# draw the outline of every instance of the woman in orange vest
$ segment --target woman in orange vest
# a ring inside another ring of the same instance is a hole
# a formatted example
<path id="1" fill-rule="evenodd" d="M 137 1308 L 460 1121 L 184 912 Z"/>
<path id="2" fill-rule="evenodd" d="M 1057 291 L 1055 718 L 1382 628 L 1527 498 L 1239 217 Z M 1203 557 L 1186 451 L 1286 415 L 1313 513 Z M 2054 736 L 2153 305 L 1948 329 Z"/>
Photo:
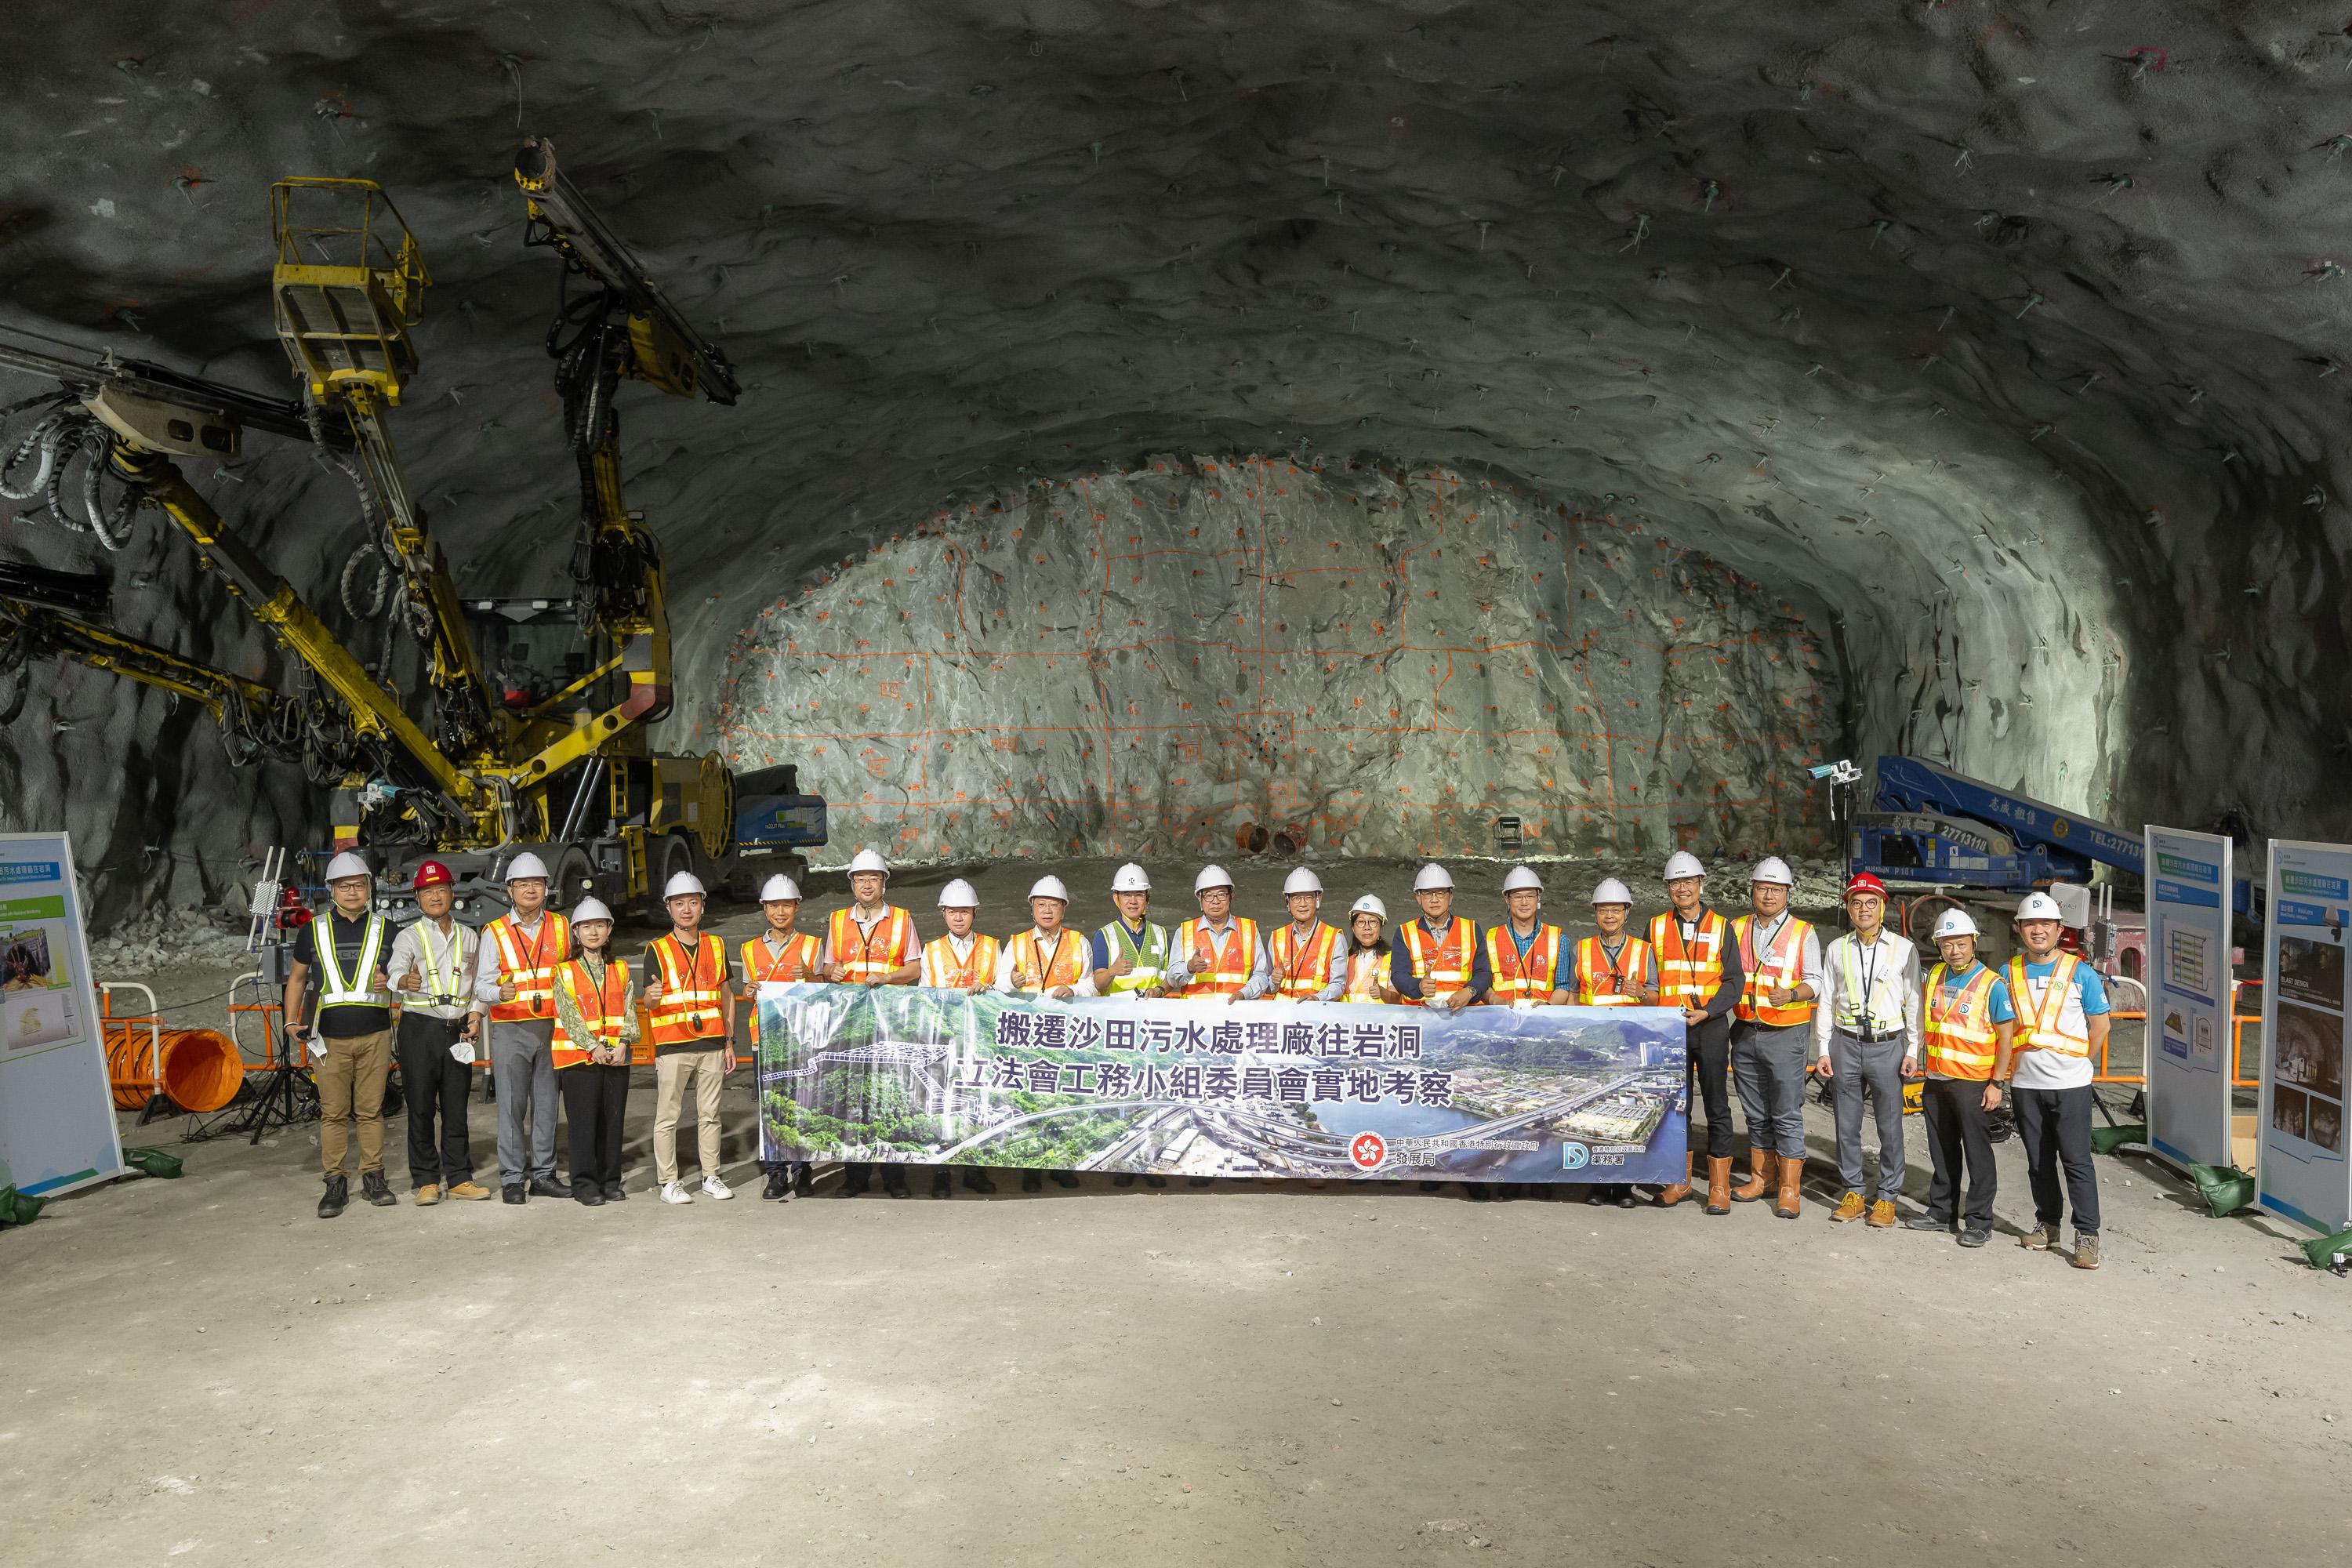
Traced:
<path id="1" fill-rule="evenodd" d="M 720 1095 L 724 1076 L 737 1065 L 732 1044 L 735 999 L 723 942 L 699 929 L 707 900 L 702 883 L 690 873 L 680 872 L 666 885 L 665 902 L 674 928 L 650 943 L 644 960 L 648 1021 L 656 1057 L 657 1100 L 652 1139 L 662 1202 L 677 1205 L 693 1202 L 680 1181 L 676 1151 L 677 1129 L 688 1083 L 696 1089 L 698 1146 L 704 1194 L 718 1200 L 731 1199 L 732 1192 L 720 1177 Z"/>
<path id="2" fill-rule="evenodd" d="M 801 891 L 790 875 L 772 875 L 761 889 L 760 902 L 768 929 L 740 944 L 739 996 L 748 1016 L 755 1064 L 760 1042 L 760 1017 L 757 1004 L 761 994 L 795 983 L 814 983 L 823 980 L 822 943 L 817 937 L 796 930 L 796 916 L 803 900 Z M 808 1162 L 766 1158 L 764 1116 L 761 1120 L 763 1201 L 786 1201 L 809 1193 L 814 1180 Z"/>
<path id="3" fill-rule="evenodd" d="M 572 1196 L 588 1207 L 625 1199 L 620 1161 L 632 1050 L 641 1033 L 628 966 L 611 954 L 612 914 L 601 901 L 584 899 L 570 915 L 574 954 L 559 971 L 553 997 L 555 1016 L 551 1053 L 569 1126 Z"/>
<path id="4" fill-rule="evenodd" d="M 1630 889 L 1619 879 L 1606 878 L 1597 886 L 1591 900 L 1600 935 L 1580 940 L 1575 951 L 1571 996 L 1575 1005 L 1589 1006 L 1644 1006 L 1656 1005 L 1654 959 L 1648 942 L 1626 933 L 1633 900 Z M 1637 1205 L 1631 1184 L 1601 1183 L 1591 1184 L 1586 1203 L 1631 1209 Z"/>
<path id="5" fill-rule="evenodd" d="M 1703 1103 L 1706 1114 L 1707 1187 L 1706 1212 L 1713 1215 L 1730 1213 L 1730 1170 L 1734 1134 L 1728 1072 L 1728 1016 L 1744 987 L 1744 975 L 1727 920 L 1704 903 L 1706 868 L 1689 852 L 1675 852 L 1662 872 L 1672 908 L 1653 919 L 1648 935 L 1660 972 L 1660 1005 L 1680 1008 L 1686 1025 L 1687 1103 Z M 1690 1195 L 1695 1160 L 1682 1183 L 1669 1184 L 1657 1194 L 1661 1206 L 1672 1206 Z"/>
<path id="6" fill-rule="evenodd" d="M 1568 1002 L 1570 993 L 1559 984 L 1564 939 L 1560 927 L 1538 921 L 1543 886 L 1536 873 L 1524 865 L 1513 868 L 1504 881 L 1504 898 L 1509 920 L 1486 932 L 1485 949 L 1492 981 L 1487 999 L 1493 1005 L 1526 1007 Z"/>
<path id="7" fill-rule="evenodd" d="M 1751 1177 L 1731 1193 L 1735 1202 L 1752 1202 L 1774 1193 L 1774 1211 L 1780 1218 L 1799 1218 L 1805 1150 L 1802 1105 L 1809 1079 L 1816 999 L 1824 989 L 1821 943 L 1811 924 L 1788 912 L 1794 878 L 1784 860 L 1768 856 L 1751 873 L 1751 911 L 1732 921 L 1732 935 L 1745 977 L 1730 1035 L 1733 1075 L 1748 1131 Z"/>
<path id="8" fill-rule="evenodd" d="M 1977 927 L 1966 911 L 1952 908 L 1940 916 L 1933 935 L 1943 959 L 1924 982 L 1922 1037 L 1927 1078 L 1923 1092 L 1923 1119 L 1934 1168 L 1925 1211 L 1906 1220 L 1907 1228 L 1951 1232 L 1958 1217 L 1960 1247 L 1981 1247 L 1990 1238 L 1998 1182 L 1987 1118 L 2002 1103 L 2003 1085 L 2009 1077 L 2015 1015 L 2007 984 L 1976 960 Z M 1963 1168 L 1969 1180 L 1964 1206 L 1959 1206 Z"/>
<path id="9" fill-rule="evenodd" d="M 1356 1004 L 1395 1004 L 1401 1000 L 1391 979 L 1391 945 L 1383 934 L 1387 918 L 1384 903 L 1377 896 L 1367 894 L 1357 900 L 1350 909 L 1349 947 L 1344 961 L 1343 992 L 1340 1000 Z"/>
<path id="10" fill-rule="evenodd" d="M 1268 943 L 1275 985 L 1268 994 L 1278 1001 L 1339 1001 L 1346 986 L 1346 946 L 1337 929 L 1317 919 L 1325 889 L 1313 870 L 1300 867 L 1288 873 L 1283 893 L 1292 921 L 1276 929 Z"/>

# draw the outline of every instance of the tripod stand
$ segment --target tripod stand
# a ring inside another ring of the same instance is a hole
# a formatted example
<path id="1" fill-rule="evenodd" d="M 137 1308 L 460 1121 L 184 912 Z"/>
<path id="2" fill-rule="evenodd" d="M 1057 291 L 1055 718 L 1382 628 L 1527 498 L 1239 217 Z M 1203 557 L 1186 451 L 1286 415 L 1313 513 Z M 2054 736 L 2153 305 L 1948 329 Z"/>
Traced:
<path id="1" fill-rule="evenodd" d="M 320 1113 L 315 1082 L 297 1060 L 290 1056 L 273 1065 L 261 1089 L 226 1131 L 239 1135 L 249 1134 L 249 1143 L 257 1146 L 265 1133 L 277 1128 L 316 1119 Z"/>

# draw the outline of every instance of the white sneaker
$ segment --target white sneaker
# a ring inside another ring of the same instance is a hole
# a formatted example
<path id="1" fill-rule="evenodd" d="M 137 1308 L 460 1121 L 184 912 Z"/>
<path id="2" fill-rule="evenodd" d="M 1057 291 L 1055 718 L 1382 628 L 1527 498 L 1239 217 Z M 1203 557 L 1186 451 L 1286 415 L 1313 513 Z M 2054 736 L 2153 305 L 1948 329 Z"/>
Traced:
<path id="1" fill-rule="evenodd" d="M 659 1196 L 664 1203 L 675 1205 L 688 1205 L 693 1201 L 691 1195 L 686 1192 L 680 1184 L 675 1181 L 662 1184 Z"/>
<path id="2" fill-rule="evenodd" d="M 706 1175 L 701 1184 L 703 1193 L 716 1200 L 728 1200 L 734 1195 L 732 1190 L 715 1175 Z"/>

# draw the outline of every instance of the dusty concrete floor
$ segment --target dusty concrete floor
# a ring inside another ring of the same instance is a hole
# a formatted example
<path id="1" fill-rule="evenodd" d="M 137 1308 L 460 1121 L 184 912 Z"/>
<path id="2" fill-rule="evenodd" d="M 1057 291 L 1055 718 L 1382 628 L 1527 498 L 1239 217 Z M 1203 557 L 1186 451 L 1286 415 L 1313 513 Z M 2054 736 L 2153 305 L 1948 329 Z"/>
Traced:
<path id="1" fill-rule="evenodd" d="M 1755 1205 L 1725 1217 L 1389 1191 L 1049 1189 L 1040 1198 L 711 1204 L 671 1211 L 646 1200 L 649 1083 L 633 1099 L 630 1204 L 365 1207 L 316 1221 L 315 1127 L 265 1142 L 173 1146 L 173 1123 L 127 1135 L 187 1154 L 185 1180 L 132 1182 L 57 1203 L 31 1227 L 1 1236 L 0 1562 L 565 1563 L 673 1554 L 695 1563 L 1348 1563 L 1452 1559 L 1621 1564 L 2336 1562 L 2336 1479 L 2352 1458 L 2352 1292 L 2291 1260 L 2285 1234 L 2256 1220 L 2215 1222 L 2142 1161 L 2101 1160 L 2109 1265 L 2093 1275 L 2013 1245 L 2031 1211 L 2014 1144 L 2003 1147 L 2002 1236 L 1979 1254 L 1924 1235 L 1778 1221 Z M 729 1173 L 750 1182 L 750 1095 L 730 1094 Z M 1007 908 L 1032 871 L 992 874 L 982 898 Z M 489 1146 L 489 1108 L 475 1104 L 477 1149 Z"/>

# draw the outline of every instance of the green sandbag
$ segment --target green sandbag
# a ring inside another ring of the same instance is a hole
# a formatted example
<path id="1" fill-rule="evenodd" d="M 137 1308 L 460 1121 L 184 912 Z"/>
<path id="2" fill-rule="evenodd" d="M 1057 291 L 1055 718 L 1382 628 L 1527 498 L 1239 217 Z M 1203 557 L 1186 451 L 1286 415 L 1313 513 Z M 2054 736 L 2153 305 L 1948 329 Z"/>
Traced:
<path id="1" fill-rule="evenodd" d="M 29 1224 L 46 1205 L 47 1199 L 22 1194 L 13 1185 L 0 1186 L 0 1226 L 20 1226 Z"/>
<path id="2" fill-rule="evenodd" d="M 2330 1268 L 2336 1254 L 2352 1254 L 2352 1229 L 2305 1242 L 2300 1245 L 2311 1267 L 2325 1268 Z"/>
<path id="3" fill-rule="evenodd" d="M 2254 1204 L 2257 1184 L 2255 1176 L 2233 1166 L 2227 1167 L 2198 1164 L 2190 1167 L 2192 1180 L 2213 1217 L 2225 1217 Z"/>
<path id="4" fill-rule="evenodd" d="M 2094 1153 L 2111 1154 L 2123 1144 L 2147 1144 L 2148 1130 L 2145 1124 L 2124 1124 L 2116 1126 L 2093 1129 L 2090 1141 Z"/>
<path id="5" fill-rule="evenodd" d="M 153 1148 L 132 1148 L 123 1151 L 124 1163 L 152 1177 L 175 1180 L 184 1174 L 184 1163 L 180 1158 Z"/>

